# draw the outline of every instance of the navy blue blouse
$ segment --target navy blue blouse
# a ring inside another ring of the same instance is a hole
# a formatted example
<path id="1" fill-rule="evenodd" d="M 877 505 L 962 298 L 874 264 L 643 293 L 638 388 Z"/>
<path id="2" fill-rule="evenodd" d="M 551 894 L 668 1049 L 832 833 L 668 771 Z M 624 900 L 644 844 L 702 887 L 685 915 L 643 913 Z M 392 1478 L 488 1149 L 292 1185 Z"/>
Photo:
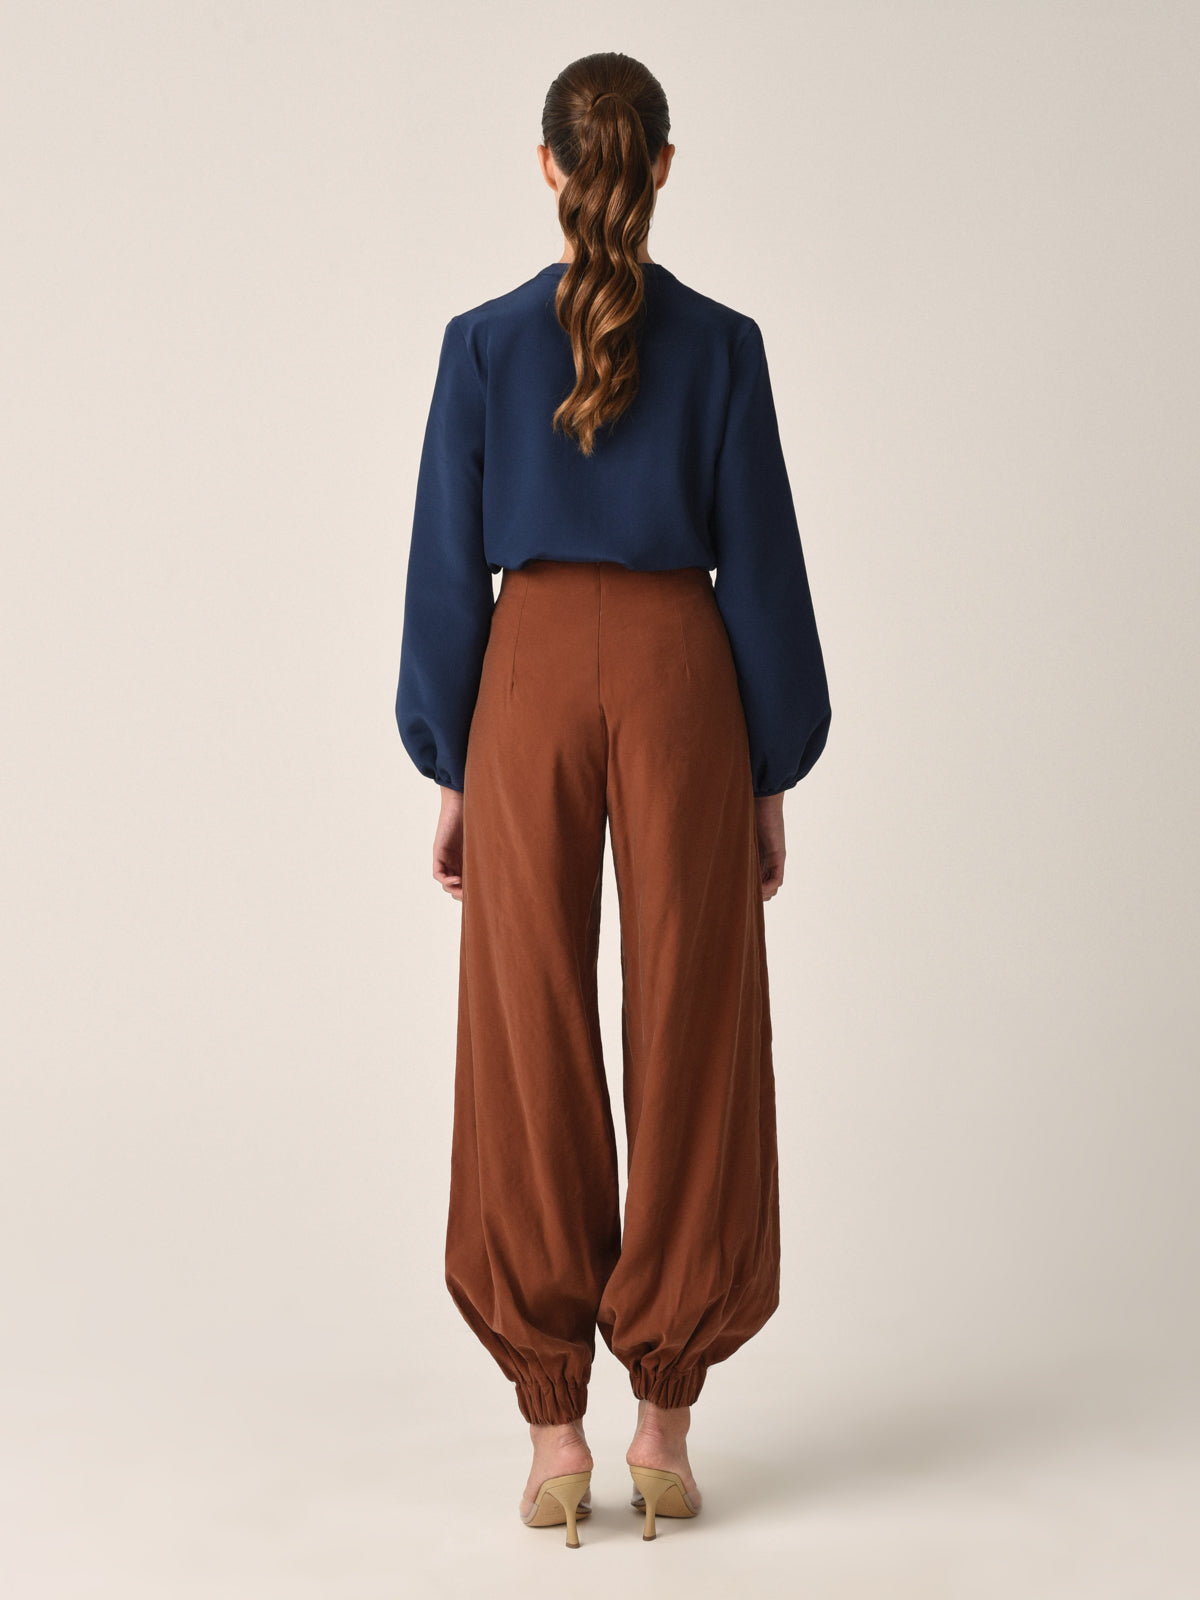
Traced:
<path id="1" fill-rule="evenodd" d="M 467 743 L 494 606 L 492 574 L 536 558 L 616 561 L 634 569 L 715 568 L 714 595 L 729 636 L 748 728 L 753 792 L 760 796 L 790 789 L 808 773 L 825 747 L 831 715 L 826 675 L 760 329 L 753 319 L 687 286 L 659 263 L 643 263 L 647 311 L 639 342 L 639 389 L 626 412 L 598 432 L 590 459 L 550 423 L 554 410 L 575 384 L 570 342 L 554 311 L 554 292 L 567 263 L 554 262 L 514 289 L 451 318 L 446 326 L 419 467 L 407 574 L 396 712 L 402 743 L 421 774 L 462 791 Z"/>

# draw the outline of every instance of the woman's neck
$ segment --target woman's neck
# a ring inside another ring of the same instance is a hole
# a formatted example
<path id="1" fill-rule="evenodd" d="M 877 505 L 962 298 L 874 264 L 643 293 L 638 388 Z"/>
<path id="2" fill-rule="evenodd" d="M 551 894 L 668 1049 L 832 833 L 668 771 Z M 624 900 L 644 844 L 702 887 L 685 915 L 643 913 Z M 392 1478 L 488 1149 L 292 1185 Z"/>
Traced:
<path id="1" fill-rule="evenodd" d="M 646 251 L 643 249 L 637 256 L 637 261 L 647 264 L 654 264 Z M 564 254 L 558 259 L 562 263 L 568 263 L 574 259 L 573 253 L 564 246 Z"/>

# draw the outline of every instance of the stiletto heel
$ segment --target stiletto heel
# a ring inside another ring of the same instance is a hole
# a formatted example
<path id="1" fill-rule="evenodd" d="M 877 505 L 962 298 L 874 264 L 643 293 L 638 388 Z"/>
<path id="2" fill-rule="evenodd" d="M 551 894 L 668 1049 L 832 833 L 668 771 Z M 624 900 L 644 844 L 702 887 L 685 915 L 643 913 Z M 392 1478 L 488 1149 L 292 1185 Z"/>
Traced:
<path id="1" fill-rule="evenodd" d="M 577 1521 L 590 1515 L 591 1506 L 580 1508 L 579 1503 L 590 1485 L 591 1469 L 584 1471 L 547 1478 L 539 1486 L 535 1503 L 529 1513 L 521 1515 L 523 1522 L 530 1527 L 560 1526 L 565 1520 L 567 1527 L 566 1545 L 571 1548 L 579 1548 Z"/>
<path id="2" fill-rule="evenodd" d="M 698 1514 L 699 1508 L 692 1505 L 679 1474 L 666 1470 L 640 1466 L 629 1466 L 635 1486 L 644 1500 L 645 1510 L 644 1541 L 656 1538 L 655 1512 L 666 1516 L 691 1518 Z M 634 1500 L 634 1509 L 640 1509 Z"/>

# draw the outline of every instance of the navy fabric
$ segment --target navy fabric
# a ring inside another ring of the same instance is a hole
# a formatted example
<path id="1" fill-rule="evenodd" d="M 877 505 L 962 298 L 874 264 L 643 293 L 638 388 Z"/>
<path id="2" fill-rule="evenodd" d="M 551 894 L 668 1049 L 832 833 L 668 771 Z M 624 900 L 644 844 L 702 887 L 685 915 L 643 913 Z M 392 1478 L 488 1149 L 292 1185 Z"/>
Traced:
<path id="1" fill-rule="evenodd" d="M 753 319 L 687 286 L 659 263 L 643 263 L 646 299 L 639 345 L 639 389 L 627 411 L 599 431 L 591 459 L 551 424 L 553 411 L 575 385 L 570 340 L 555 316 L 554 293 L 567 263 L 554 262 L 512 290 L 451 318 L 445 329 L 419 467 L 405 596 L 396 716 L 403 745 L 421 774 L 462 791 L 467 742 L 494 605 L 493 574 L 538 558 L 572 561 L 608 560 L 642 571 L 694 566 L 715 570 L 714 593 L 728 633 L 747 721 L 753 790 L 759 796 L 790 789 L 808 773 L 825 747 L 830 721 L 828 685 L 760 328 Z"/>

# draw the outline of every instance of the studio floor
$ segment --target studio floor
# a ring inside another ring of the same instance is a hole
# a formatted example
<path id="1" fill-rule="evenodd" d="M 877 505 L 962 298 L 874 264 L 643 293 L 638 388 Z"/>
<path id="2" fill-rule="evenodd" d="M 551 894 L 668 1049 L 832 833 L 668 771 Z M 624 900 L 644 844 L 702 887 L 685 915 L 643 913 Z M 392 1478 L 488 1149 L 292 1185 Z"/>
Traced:
<path id="1" fill-rule="evenodd" d="M 657 1541 L 642 1542 L 623 1460 L 631 1408 L 615 1373 L 604 1373 L 586 1421 L 594 1456 L 593 1515 L 581 1525 L 581 1549 L 567 1550 L 563 1529 L 527 1530 L 515 1514 L 528 1460 L 520 1418 L 494 1406 L 471 1433 L 465 1415 L 440 1416 L 398 1384 L 315 1375 L 191 1384 L 126 1374 L 109 1384 L 8 1378 L 3 1407 L 6 1590 L 22 1600 L 72 1600 L 111 1595 L 122 1600 L 295 1600 L 299 1597 L 590 1596 L 804 1597 L 816 1600 L 1193 1600 L 1200 1591 L 1200 1555 L 1194 1510 L 1200 1502 L 1200 1404 L 1165 1385 L 1086 1394 L 1005 1391 L 912 1406 L 761 1410 L 738 1437 L 727 1404 L 693 1409 L 693 1461 L 706 1503 L 695 1521 L 660 1521 Z"/>

